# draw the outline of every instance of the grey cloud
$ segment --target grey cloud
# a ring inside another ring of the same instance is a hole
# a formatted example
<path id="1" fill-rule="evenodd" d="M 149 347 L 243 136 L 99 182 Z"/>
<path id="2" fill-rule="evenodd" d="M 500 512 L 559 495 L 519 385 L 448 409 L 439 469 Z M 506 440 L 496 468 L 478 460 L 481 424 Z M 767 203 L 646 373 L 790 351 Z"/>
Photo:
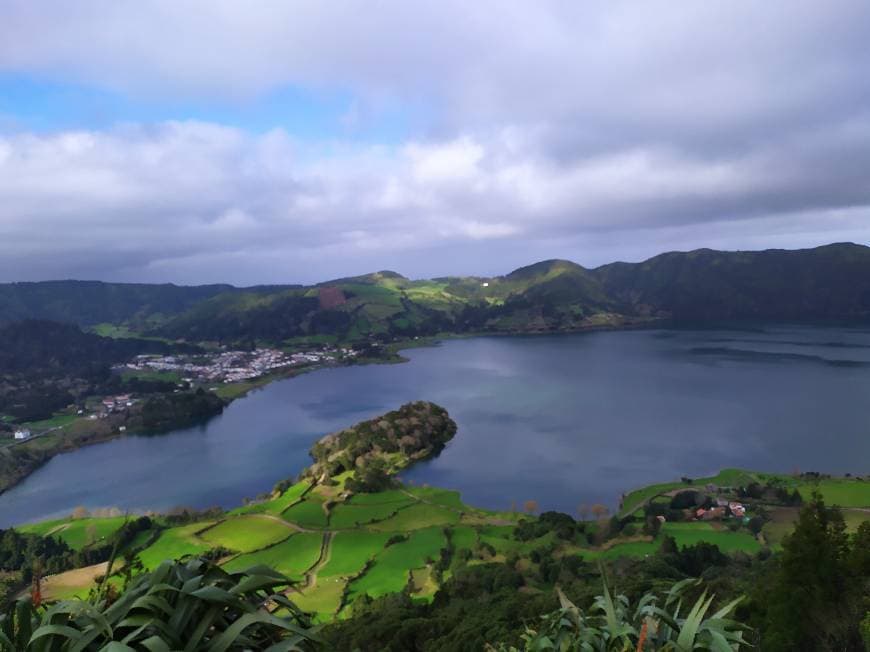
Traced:
<path id="1" fill-rule="evenodd" d="M 803 246 L 844 239 L 870 240 L 870 75 L 870 5 L 857 0 L 675 3 L 590 2 L 294 3 L 176 2 L 43 4 L 13 0 L 0 9 L 0 70 L 104 87 L 138 98 L 244 102 L 289 84 L 312 90 L 339 88 L 353 93 L 355 114 L 386 101 L 425 111 L 427 127 L 400 145 L 302 144 L 280 129 L 259 136 L 224 126 L 191 122 L 122 126 L 104 131 L 30 135 L 8 128 L 0 140 L 0 277 L 88 276 L 169 280 L 294 281 L 393 267 L 410 274 L 493 273 L 537 259 L 563 255 L 587 264 L 645 257 L 665 248 Z"/>

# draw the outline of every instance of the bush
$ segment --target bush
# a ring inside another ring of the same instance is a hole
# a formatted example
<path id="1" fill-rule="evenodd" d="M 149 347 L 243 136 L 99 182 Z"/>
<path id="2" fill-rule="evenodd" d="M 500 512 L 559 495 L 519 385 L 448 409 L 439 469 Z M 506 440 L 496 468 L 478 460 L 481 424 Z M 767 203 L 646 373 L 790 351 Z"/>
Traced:
<path id="1" fill-rule="evenodd" d="M 56 650 L 60 652 L 104 649 L 195 650 L 264 649 L 276 644 L 282 649 L 312 650 L 316 644 L 310 622 L 287 598 L 270 590 L 289 584 L 290 580 L 268 568 L 261 566 L 232 574 L 201 558 L 178 562 L 165 562 L 154 571 L 135 579 L 123 593 L 115 598 L 110 591 L 97 592 L 90 601 L 72 600 L 59 603 L 47 609 L 33 606 L 29 600 L 12 605 L 0 619 L 0 649 L 26 651 Z M 269 601 L 283 608 L 286 615 L 277 618 L 261 608 Z"/>

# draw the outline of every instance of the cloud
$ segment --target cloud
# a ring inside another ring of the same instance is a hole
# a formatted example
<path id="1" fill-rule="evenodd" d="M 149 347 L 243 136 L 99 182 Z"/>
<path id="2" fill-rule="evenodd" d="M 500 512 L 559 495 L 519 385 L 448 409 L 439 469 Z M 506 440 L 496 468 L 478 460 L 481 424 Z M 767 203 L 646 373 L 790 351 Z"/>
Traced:
<path id="1" fill-rule="evenodd" d="M 468 136 L 439 143 L 413 142 L 394 148 L 371 146 L 346 147 L 320 160 L 281 130 L 259 135 L 194 121 L 153 125 L 128 125 L 109 131 L 17 135 L 0 138 L 0 255 L 6 274 L 21 278 L 85 272 L 128 278 L 150 278 L 155 269 L 175 269 L 196 280 L 261 280 L 315 280 L 307 260 L 320 258 L 315 272 L 326 275 L 361 271 L 427 251 L 442 260 L 441 274 L 451 272 L 450 255 L 470 243 L 486 241 L 487 255 L 496 257 L 503 240 L 523 241 L 529 251 L 552 240 L 621 232 L 630 238 L 645 230 L 667 228 L 679 243 L 679 229 L 703 223 L 748 222 L 758 216 L 811 215 L 822 228 L 830 211 L 870 203 L 870 186 L 841 182 L 852 164 L 854 178 L 870 163 L 870 124 L 840 132 L 840 140 L 817 148 L 818 133 L 781 148 L 719 161 L 695 160 L 667 150 L 635 148 L 566 163 L 554 162 L 535 140 L 518 145 L 510 133 L 485 140 Z M 197 262 L 222 258 L 236 262 L 197 270 Z M 855 151 L 847 165 L 838 165 L 831 152 Z M 414 274 L 424 270 L 417 262 L 405 271 Z M 850 218 L 866 224 L 866 211 Z"/>
<path id="2" fill-rule="evenodd" d="M 151 103 L 187 98 L 224 105 L 244 104 L 290 86 L 311 93 L 339 91 L 353 98 L 329 141 L 302 141 L 280 128 L 256 134 L 234 126 L 184 120 L 77 131 L 30 133 L 8 127 L 0 139 L 0 278 L 69 276 L 154 280 L 262 282 L 308 281 L 391 266 L 411 275 L 502 272 L 537 258 L 564 256 L 589 264 L 648 256 L 660 250 L 698 246 L 738 247 L 811 245 L 839 239 L 870 240 L 870 75 L 870 5 L 856 0 L 680 3 L 669 2 L 378 2 L 173 2 L 44 4 L 13 0 L 4 4 L 0 26 L 0 71 L 92 86 Z M 400 105 L 424 118 L 402 142 L 359 144 L 342 137 L 380 104 Z"/>

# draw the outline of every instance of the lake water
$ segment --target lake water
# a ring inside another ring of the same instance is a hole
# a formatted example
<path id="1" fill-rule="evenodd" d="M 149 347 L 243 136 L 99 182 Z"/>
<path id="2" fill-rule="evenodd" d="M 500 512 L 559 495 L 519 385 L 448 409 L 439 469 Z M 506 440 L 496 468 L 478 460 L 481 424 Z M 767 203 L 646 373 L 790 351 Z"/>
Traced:
<path id="1" fill-rule="evenodd" d="M 870 330 L 776 326 L 756 330 L 599 332 L 573 335 L 521 337 L 487 337 L 448 341 L 439 346 L 406 351 L 410 363 L 333 368 L 274 383 L 236 402 L 204 426 L 157 436 L 133 436 L 60 455 L 0 498 L 0 526 L 68 514 L 77 505 L 137 510 L 239 505 L 243 499 L 267 490 L 278 480 L 298 473 L 309 461 L 307 450 L 319 436 L 394 408 L 409 400 L 426 399 L 445 406 L 459 425 L 459 433 L 438 458 L 404 473 L 407 480 L 460 490 L 467 503 L 506 510 L 513 503 L 535 498 L 541 506 L 573 513 L 580 503 L 616 504 L 621 492 L 649 483 L 712 473 L 725 466 L 777 471 L 870 472 Z"/>

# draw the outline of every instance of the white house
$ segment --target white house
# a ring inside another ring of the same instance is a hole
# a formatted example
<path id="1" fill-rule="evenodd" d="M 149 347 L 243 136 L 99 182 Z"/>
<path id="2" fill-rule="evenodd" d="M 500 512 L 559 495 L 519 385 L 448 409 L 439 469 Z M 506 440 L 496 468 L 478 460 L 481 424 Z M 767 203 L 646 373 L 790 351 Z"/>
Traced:
<path id="1" fill-rule="evenodd" d="M 19 429 L 14 432 L 14 440 L 24 440 L 30 438 L 32 432 L 28 429 Z"/>

